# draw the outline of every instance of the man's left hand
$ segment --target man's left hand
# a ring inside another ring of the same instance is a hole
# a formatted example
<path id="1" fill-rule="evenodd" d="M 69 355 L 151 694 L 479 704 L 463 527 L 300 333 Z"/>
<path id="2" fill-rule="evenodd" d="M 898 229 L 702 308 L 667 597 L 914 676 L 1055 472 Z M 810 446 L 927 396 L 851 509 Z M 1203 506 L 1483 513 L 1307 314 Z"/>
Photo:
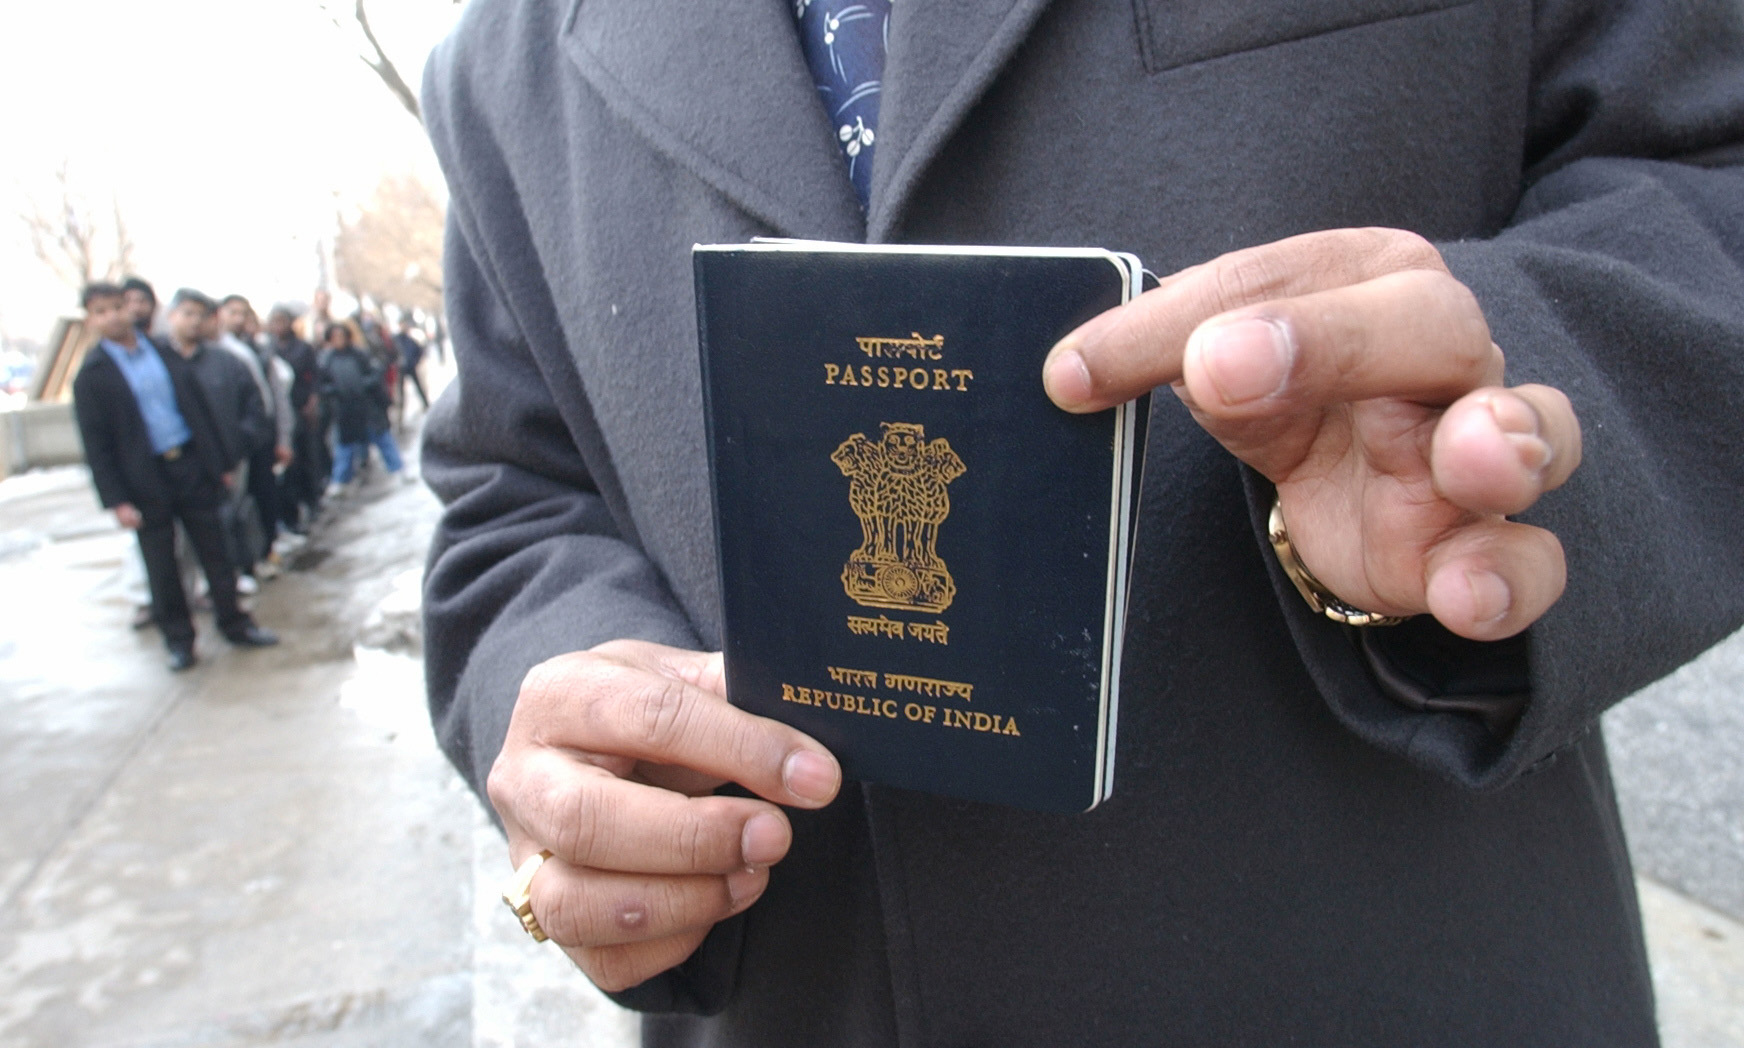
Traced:
<path id="1" fill-rule="evenodd" d="M 1581 459 L 1581 431 L 1574 409 L 1561 391 L 1542 385 L 1503 386 L 1503 356 L 1472 293 L 1451 275 L 1436 248 L 1414 234 L 1388 229 L 1343 229 L 1304 235 L 1226 255 L 1166 278 L 1160 287 L 1083 325 L 1056 345 L 1044 366 L 1044 384 L 1056 404 L 1075 413 L 1101 410 L 1168 383 L 1210 435 L 1276 485 L 1292 542 L 1307 568 L 1330 590 L 1355 607 L 1385 615 L 1431 614 L 1452 632 L 1477 640 L 1505 639 L 1536 621 L 1563 592 L 1566 571 L 1562 547 L 1552 532 L 1505 519 L 1565 482 Z"/>

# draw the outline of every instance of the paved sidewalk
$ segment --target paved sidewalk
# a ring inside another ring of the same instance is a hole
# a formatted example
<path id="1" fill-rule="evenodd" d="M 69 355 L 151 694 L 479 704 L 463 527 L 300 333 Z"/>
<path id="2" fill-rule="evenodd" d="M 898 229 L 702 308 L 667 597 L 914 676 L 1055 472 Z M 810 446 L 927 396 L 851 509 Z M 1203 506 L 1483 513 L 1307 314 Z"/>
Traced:
<path id="1" fill-rule="evenodd" d="M 417 582 L 435 503 L 424 489 L 375 478 L 303 551 L 296 570 L 264 586 L 257 615 L 286 642 L 265 652 L 231 650 L 203 622 L 200 668 L 180 677 L 165 672 L 156 634 L 131 631 L 116 575 L 133 542 L 95 511 L 81 472 L 16 477 L 0 490 L 0 799 L 0 1048 L 164 1048 L 284 1045 L 292 1048 L 554 1046 L 625 1048 L 634 1043 L 634 1019 L 593 992 L 554 948 L 528 942 L 495 898 L 508 864 L 500 837 L 436 749 L 423 709 L 416 623 Z M 1707 816 L 1693 814 L 1640 883 L 1668 1048 L 1744 1047 L 1744 924 L 1684 895 L 1704 883 L 1685 853 L 1709 855 Z M 1665 760 L 1618 763 L 1633 834 L 1653 836 L 1664 795 L 1699 796 Z M 1674 689 L 1641 705 L 1644 724 L 1674 724 L 1683 693 Z M 1612 725 L 1620 748 L 1645 753 L 1638 724 Z M 1697 769 L 1707 758 L 1684 741 L 1682 765 Z M 1726 855 L 1697 866 L 1725 870 Z"/>

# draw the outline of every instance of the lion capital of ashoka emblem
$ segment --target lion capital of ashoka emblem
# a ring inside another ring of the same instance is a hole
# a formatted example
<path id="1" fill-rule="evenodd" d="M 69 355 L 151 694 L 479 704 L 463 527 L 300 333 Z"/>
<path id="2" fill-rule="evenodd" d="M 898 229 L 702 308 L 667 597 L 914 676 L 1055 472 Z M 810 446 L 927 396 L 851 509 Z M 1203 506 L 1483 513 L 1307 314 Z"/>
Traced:
<path id="1" fill-rule="evenodd" d="M 951 605 L 957 588 L 936 548 L 938 528 L 951 512 L 947 486 L 967 469 L 945 438 L 927 440 L 921 424 L 884 422 L 882 439 L 874 442 L 855 432 L 837 448 L 830 458 L 849 479 L 848 500 L 862 527 L 862 544 L 850 554 L 841 576 L 847 596 L 863 606 L 937 613 Z"/>

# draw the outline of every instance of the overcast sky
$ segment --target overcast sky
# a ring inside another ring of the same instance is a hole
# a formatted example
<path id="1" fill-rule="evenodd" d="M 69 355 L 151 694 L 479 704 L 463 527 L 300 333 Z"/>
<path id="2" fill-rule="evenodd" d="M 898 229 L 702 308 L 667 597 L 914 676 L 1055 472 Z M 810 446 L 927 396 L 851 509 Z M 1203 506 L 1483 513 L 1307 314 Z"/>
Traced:
<path id="1" fill-rule="evenodd" d="M 112 194 L 119 201 L 135 244 L 136 267 L 165 297 L 177 286 L 194 286 L 216 295 L 240 291 L 260 303 L 309 297 L 317 277 L 317 244 L 334 231 L 336 211 L 366 200 L 382 175 L 411 171 L 440 188 L 440 177 L 422 130 L 358 57 L 361 37 L 334 25 L 317 0 L 5 0 L 0 18 L 0 177 L 0 329 L 15 337 L 44 339 L 57 316 L 78 311 L 74 293 L 36 260 L 18 217 L 30 197 L 55 200 L 53 174 L 65 159 L 76 185 L 104 211 Z M 425 56 L 458 14 L 450 0 L 369 0 L 372 25 L 407 80 L 417 88 Z M 329 5 L 348 16 L 349 1 Z"/>

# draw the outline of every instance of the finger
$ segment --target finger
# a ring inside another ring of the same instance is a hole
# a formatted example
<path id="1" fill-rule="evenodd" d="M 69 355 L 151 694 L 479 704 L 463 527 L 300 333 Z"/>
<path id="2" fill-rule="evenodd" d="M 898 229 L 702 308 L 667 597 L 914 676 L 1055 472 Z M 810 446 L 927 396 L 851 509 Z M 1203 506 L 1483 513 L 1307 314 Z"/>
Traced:
<path id="1" fill-rule="evenodd" d="M 1216 433 L 1216 422 L 1238 423 L 1294 415 L 1329 405 L 1389 397 L 1442 407 L 1481 386 L 1501 382 L 1504 363 L 1473 294 L 1449 274 L 1418 269 L 1315 294 L 1271 302 L 1215 317 L 1192 333 L 1185 350 L 1182 370 L 1188 400 Z"/>
<path id="2" fill-rule="evenodd" d="M 593 983 L 606 993 L 616 993 L 638 985 L 659 974 L 682 963 L 694 953 L 707 935 L 708 928 L 690 930 L 661 939 L 604 947 L 563 947 L 564 951 Z"/>
<path id="3" fill-rule="evenodd" d="M 1461 528 L 1430 553 L 1425 593 L 1428 610 L 1450 631 L 1473 640 L 1498 640 L 1515 635 L 1542 616 L 1560 596 L 1566 583 L 1566 567 L 1561 544 L 1550 531 L 1515 522 L 1492 518 Z"/>
<path id="4" fill-rule="evenodd" d="M 594 651 L 606 657 L 615 659 L 629 665 L 636 665 L 682 681 L 725 700 L 726 696 L 723 652 L 701 652 L 633 640 L 616 640 L 598 646 Z"/>
<path id="5" fill-rule="evenodd" d="M 728 878 L 719 876 L 648 876 L 576 868 L 555 857 L 544 864 L 534 878 L 529 897 L 534 915 L 547 936 L 565 947 L 596 947 L 662 939 L 691 929 L 706 928 L 750 906 L 768 886 L 768 869 L 745 871 L 730 887 Z"/>
<path id="6" fill-rule="evenodd" d="M 773 805 L 752 799 L 720 796 L 693 797 L 621 779 L 558 750 L 535 749 L 519 760 L 494 767 L 486 788 L 499 812 L 536 845 L 526 850 L 548 849 L 570 865 L 620 871 L 667 874 L 725 874 L 750 866 L 765 866 L 784 858 L 793 834 L 786 816 Z"/>
<path id="7" fill-rule="evenodd" d="M 1552 387 L 1529 385 L 1510 389 L 1486 388 L 1470 394 L 1450 407 L 1437 425 L 1432 444 L 1431 466 L 1436 489 L 1443 497 L 1465 509 L 1479 513 L 1508 514 L 1523 512 L 1545 492 L 1564 484 L 1582 459 L 1582 436 L 1578 419 L 1567 397 Z"/>
<path id="8" fill-rule="evenodd" d="M 570 672 L 571 661 L 558 659 L 535 668 L 523 685 L 520 702 L 555 714 L 541 719 L 540 740 L 546 745 L 676 765 L 735 782 L 776 803 L 815 808 L 831 802 L 841 784 L 841 768 L 827 750 L 804 734 L 771 719 L 754 716 L 726 703 L 719 695 L 658 671 L 609 659 L 585 662 L 587 673 Z"/>
<path id="9" fill-rule="evenodd" d="M 1236 309 L 1364 282 L 1392 272 L 1420 270 L 1447 271 L 1437 250 L 1419 235 L 1392 229 L 1341 229 L 1312 233 L 1234 252 L 1165 278 L 1159 286 L 1126 305 L 1103 313 L 1066 336 L 1050 353 L 1043 370 L 1044 385 L 1057 406 L 1076 412 L 1098 411 L 1130 399 L 1150 389 L 1179 381 L 1187 339 L 1204 321 Z"/>

